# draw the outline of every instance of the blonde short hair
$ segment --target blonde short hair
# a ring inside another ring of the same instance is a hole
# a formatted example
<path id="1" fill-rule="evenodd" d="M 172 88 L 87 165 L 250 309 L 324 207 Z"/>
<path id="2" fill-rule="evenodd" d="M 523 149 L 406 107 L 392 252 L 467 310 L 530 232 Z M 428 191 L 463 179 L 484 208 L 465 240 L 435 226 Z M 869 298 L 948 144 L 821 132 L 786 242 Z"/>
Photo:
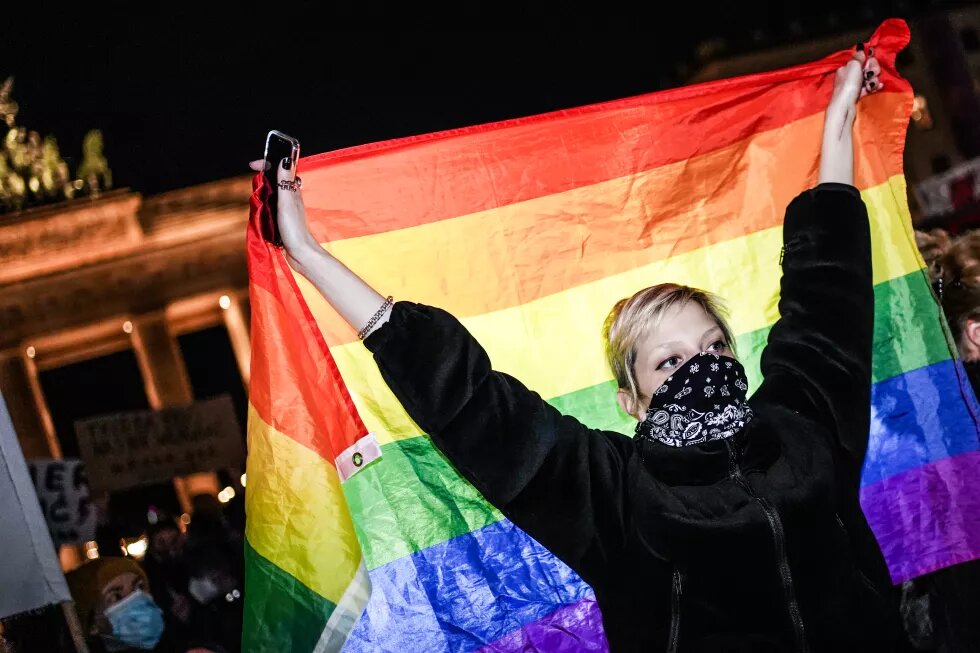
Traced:
<path id="1" fill-rule="evenodd" d="M 705 291 L 673 283 L 665 283 L 646 288 L 615 304 L 605 321 L 604 332 L 607 359 L 619 388 L 627 392 L 634 405 L 639 405 L 641 397 L 635 371 L 637 344 L 659 321 L 663 314 L 672 307 L 680 306 L 693 301 L 700 305 L 709 316 L 715 320 L 722 331 L 728 345 L 734 350 L 734 343 L 721 300 L 714 295 Z"/>

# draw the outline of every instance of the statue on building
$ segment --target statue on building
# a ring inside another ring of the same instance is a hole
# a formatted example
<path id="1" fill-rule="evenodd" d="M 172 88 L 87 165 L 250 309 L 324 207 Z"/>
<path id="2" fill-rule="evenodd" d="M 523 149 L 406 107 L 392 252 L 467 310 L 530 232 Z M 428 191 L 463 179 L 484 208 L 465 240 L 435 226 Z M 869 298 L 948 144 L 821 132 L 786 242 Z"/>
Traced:
<path id="1" fill-rule="evenodd" d="M 13 77 L 8 77 L 0 86 L 0 120 L 6 123 L 8 128 L 13 127 L 18 109 L 18 105 L 11 97 L 13 85 Z"/>
<path id="2" fill-rule="evenodd" d="M 71 197 L 73 193 L 73 188 L 69 181 L 69 171 L 67 165 L 60 155 L 56 139 L 52 136 L 48 136 L 43 140 L 41 158 L 39 163 L 41 188 L 45 197 Z"/>
<path id="3" fill-rule="evenodd" d="M 91 130 L 86 135 L 83 142 L 83 158 L 76 175 L 84 184 L 89 193 L 96 197 L 100 192 L 110 189 L 112 185 L 112 176 L 107 160 L 103 152 L 103 137 L 100 130 Z"/>
<path id="4" fill-rule="evenodd" d="M 16 211 L 32 206 L 61 201 L 85 194 L 95 197 L 112 187 L 111 171 L 103 151 L 103 137 L 99 130 L 87 132 L 83 142 L 83 156 L 75 177 L 71 176 L 68 166 L 61 156 L 56 139 L 52 136 L 42 137 L 38 131 L 30 131 L 16 123 L 19 108 L 12 98 L 13 80 L 12 76 L 0 84 L 0 213 Z"/>

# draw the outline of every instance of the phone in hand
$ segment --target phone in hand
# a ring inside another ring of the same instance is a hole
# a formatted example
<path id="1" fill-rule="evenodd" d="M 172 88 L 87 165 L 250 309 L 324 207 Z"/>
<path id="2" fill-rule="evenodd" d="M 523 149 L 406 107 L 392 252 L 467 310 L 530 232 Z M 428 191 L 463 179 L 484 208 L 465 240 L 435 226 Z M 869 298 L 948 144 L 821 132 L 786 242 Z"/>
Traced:
<path id="1" fill-rule="evenodd" d="M 300 144 L 298 140 L 286 134 L 276 130 L 271 130 L 267 136 L 264 158 L 265 165 L 263 173 L 269 185 L 273 190 L 267 202 L 271 224 L 262 224 L 262 235 L 264 239 L 278 247 L 282 245 L 278 223 L 278 170 L 281 162 L 285 157 L 290 160 L 290 170 L 294 171 L 300 154 Z"/>

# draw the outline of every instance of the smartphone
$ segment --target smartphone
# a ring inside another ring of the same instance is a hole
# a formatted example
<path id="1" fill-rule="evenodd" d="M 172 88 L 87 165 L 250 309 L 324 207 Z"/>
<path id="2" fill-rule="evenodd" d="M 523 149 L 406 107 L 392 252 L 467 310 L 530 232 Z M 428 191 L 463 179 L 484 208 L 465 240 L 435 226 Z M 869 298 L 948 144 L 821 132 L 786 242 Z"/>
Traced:
<path id="1" fill-rule="evenodd" d="M 300 152 L 300 144 L 298 140 L 286 134 L 276 130 L 268 132 L 265 148 L 264 160 L 266 164 L 264 172 L 266 179 L 273 191 L 267 201 L 271 223 L 262 225 L 262 234 L 265 240 L 277 246 L 282 246 L 278 223 L 277 198 L 278 170 L 281 160 L 288 157 L 291 162 L 290 170 L 295 171 Z"/>

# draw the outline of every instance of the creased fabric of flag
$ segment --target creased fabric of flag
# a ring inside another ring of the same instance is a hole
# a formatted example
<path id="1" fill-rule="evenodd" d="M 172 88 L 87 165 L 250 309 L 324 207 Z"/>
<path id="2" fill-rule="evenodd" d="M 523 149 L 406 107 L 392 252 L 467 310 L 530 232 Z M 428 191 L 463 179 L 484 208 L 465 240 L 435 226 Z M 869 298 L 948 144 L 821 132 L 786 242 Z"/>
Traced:
<path id="1" fill-rule="evenodd" d="M 631 419 L 619 411 L 601 340 L 601 324 L 615 300 L 667 280 L 710 290 L 728 300 L 740 355 L 758 387 L 758 359 L 777 314 L 782 219 L 789 200 L 816 182 L 823 116 L 836 69 L 852 55 L 842 51 L 812 64 L 515 120 L 368 145 L 306 158 L 299 164 L 311 228 L 317 240 L 385 295 L 442 307 L 456 315 L 488 350 L 495 368 L 517 377 L 557 407 L 591 426 L 633 433 Z M 400 407 L 355 333 L 259 234 L 265 188 L 257 184 L 248 239 L 253 339 L 247 503 L 247 588 L 245 646 L 248 651 L 589 651 L 607 647 L 593 592 L 572 571 L 506 519 L 460 476 Z M 910 39 L 904 21 L 887 21 L 869 41 L 882 65 L 883 91 L 860 100 L 856 128 L 856 183 L 871 214 L 876 307 L 872 430 L 861 490 L 862 504 L 896 582 L 980 556 L 980 411 L 967 383 L 914 243 L 902 169 L 904 139 L 912 102 L 911 87 L 895 72 L 895 56 Z"/>

